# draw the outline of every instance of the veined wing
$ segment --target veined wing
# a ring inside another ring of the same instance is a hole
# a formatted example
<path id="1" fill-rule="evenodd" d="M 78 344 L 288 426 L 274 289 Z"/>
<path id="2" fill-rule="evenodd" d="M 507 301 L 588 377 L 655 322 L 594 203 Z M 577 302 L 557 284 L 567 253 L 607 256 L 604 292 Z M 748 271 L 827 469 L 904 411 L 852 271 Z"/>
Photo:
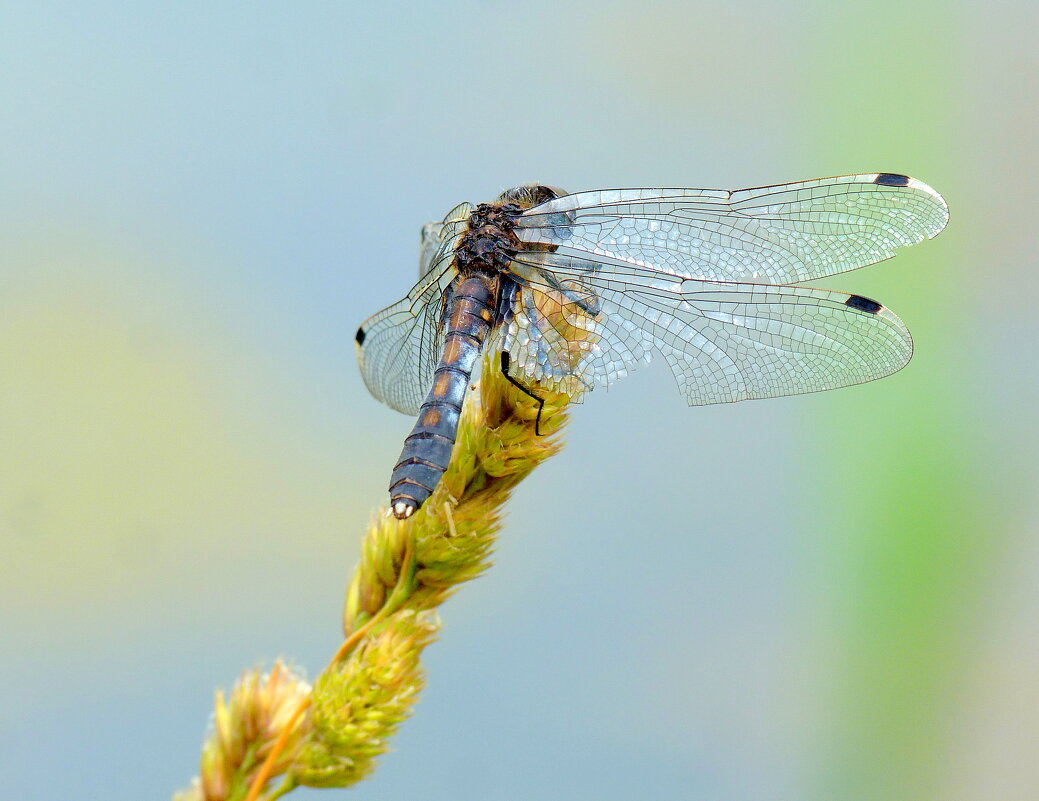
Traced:
<path id="1" fill-rule="evenodd" d="M 397 410 L 410 415 L 416 414 L 432 384 L 433 374 L 442 354 L 444 342 L 444 298 L 457 272 L 452 266 L 453 252 L 448 241 L 423 276 L 406 297 L 366 320 L 358 330 L 356 337 L 359 364 L 366 386 L 376 398 Z"/>
<path id="2" fill-rule="evenodd" d="M 734 191 L 701 189 L 630 189 L 589 191 L 562 196 L 526 211 L 517 221 L 516 233 L 522 241 L 563 247 L 567 250 L 611 257 L 678 276 L 708 280 L 784 284 L 797 283 L 850 270 L 892 257 L 897 248 L 915 244 L 942 231 L 949 217 L 944 198 L 923 182 L 901 175 L 882 173 L 844 176 Z"/>
<path id="3" fill-rule="evenodd" d="M 441 222 L 430 222 L 423 225 L 420 234 L 419 261 L 419 278 L 429 271 L 443 244 L 445 223 Z"/>
<path id="4" fill-rule="evenodd" d="M 682 279 L 636 265 L 598 262 L 557 253 L 520 253 L 512 267 L 522 285 L 506 342 L 516 374 L 569 391 L 611 383 L 658 352 L 666 359 L 689 405 L 698 405 L 806 393 L 870 381 L 893 373 L 908 363 L 912 353 L 912 338 L 901 320 L 883 305 L 859 296 L 810 288 Z"/>
<path id="5" fill-rule="evenodd" d="M 366 386 L 375 397 L 397 410 L 409 414 L 416 414 L 431 385 L 433 372 L 442 354 L 444 337 L 443 322 L 445 294 L 456 274 L 451 265 L 456 240 L 466 227 L 471 207 L 470 203 L 462 203 L 450 211 L 440 223 L 426 223 L 421 229 L 419 253 L 419 281 L 403 299 L 374 315 L 362 324 L 357 333 L 358 360 Z"/>
<path id="6" fill-rule="evenodd" d="M 424 276 L 446 251 L 446 247 L 449 243 L 453 247 L 454 242 L 466 227 L 471 209 L 471 203 L 464 202 L 458 205 L 447 214 L 441 222 L 430 222 L 423 225 L 420 234 L 419 263 L 419 277 Z"/>

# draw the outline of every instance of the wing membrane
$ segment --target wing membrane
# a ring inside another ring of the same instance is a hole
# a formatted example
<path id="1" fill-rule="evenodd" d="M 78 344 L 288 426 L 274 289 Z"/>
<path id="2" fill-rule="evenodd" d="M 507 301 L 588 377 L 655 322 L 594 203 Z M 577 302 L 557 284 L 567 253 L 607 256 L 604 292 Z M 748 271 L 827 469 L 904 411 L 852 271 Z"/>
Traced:
<path id="1" fill-rule="evenodd" d="M 445 295 L 455 275 L 452 265 L 453 252 L 448 251 L 432 262 L 425 274 L 404 299 L 370 317 L 357 332 L 358 359 L 363 378 L 370 392 L 378 399 L 396 410 L 409 414 L 416 414 L 432 383 L 433 373 L 442 355 L 444 342 L 443 316 Z"/>
<path id="2" fill-rule="evenodd" d="M 443 318 L 445 296 L 456 274 L 452 264 L 454 248 L 458 237 L 466 227 L 472 205 L 463 202 L 450 211 L 440 223 L 426 223 L 421 229 L 419 253 L 419 281 L 403 299 L 370 317 L 360 328 L 357 335 L 358 360 L 366 386 L 375 397 L 395 409 L 410 415 L 416 414 L 432 383 L 433 372 L 441 358 L 444 342 Z"/>
<path id="3" fill-rule="evenodd" d="M 423 225 L 420 234 L 419 263 L 419 277 L 423 276 L 436 264 L 446 251 L 446 245 L 454 242 L 466 227 L 472 205 L 466 202 L 458 205 L 446 214 L 441 222 L 430 222 Z"/>
<path id="4" fill-rule="evenodd" d="M 923 182 L 904 176 L 883 173 L 844 176 L 736 191 L 699 189 L 641 189 L 599 190 L 566 195 L 530 209 L 518 219 L 516 233 L 522 241 L 558 246 L 582 253 L 610 257 L 675 275 L 705 280 L 787 284 L 825 277 L 887 259 L 900 247 L 915 244 L 940 232 L 949 218 L 944 198 Z"/>
<path id="5" fill-rule="evenodd" d="M 682 279 L 633 265 L 608 264 L 557 253 L 523 253 L 514 262 L 525 305 L 514 318 L 507 342 L 513 362 L 529 379 L 570 389 L 608 385 L 659 352 L 666 360 L 690 406 L 813 392 L 869 381 L 893 373 L 909 362 L 913 341 L 901 320 L 882 305 L 857 296 L 811 288 Z M 560 329 L 559 319 L 571 329 L 581 330 L 580 359 L 561 364 L 552 332 Z"/>

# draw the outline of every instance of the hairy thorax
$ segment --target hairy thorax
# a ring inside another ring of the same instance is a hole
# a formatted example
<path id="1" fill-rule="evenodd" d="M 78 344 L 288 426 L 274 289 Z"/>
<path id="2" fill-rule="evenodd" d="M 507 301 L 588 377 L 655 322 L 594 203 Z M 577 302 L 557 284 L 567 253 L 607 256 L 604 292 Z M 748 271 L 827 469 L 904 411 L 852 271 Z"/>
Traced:
<path id="1" fill-rule="evenodd" d="M 479 272 L 499 273 L 509 265 L 518 251 L 520 244 L 514 232 L 515 220 L 521 210 L 519 206 L 511 204 L 480 204 L 471 212 L 468 228 L 459 242 L 456 252 L 457 266 L 463 275 Z"/>
<path id="2" fill-rule="evenodd" d="M 526 184 L 507 190 L 498 197 L 495 203 L 484 203 L 477 205 L 470 215 L 467 229 L 458 244 L 456 255 L 458 270 L 464 275 L 478 272 L 501 273 L 508 267 L 520 249 L 531 250 L 550 249 L 539 246 L 520 242 L 514 231 L 517 218 L 525 210 L 565 194 L 559 189 L 539 184 Z"/>

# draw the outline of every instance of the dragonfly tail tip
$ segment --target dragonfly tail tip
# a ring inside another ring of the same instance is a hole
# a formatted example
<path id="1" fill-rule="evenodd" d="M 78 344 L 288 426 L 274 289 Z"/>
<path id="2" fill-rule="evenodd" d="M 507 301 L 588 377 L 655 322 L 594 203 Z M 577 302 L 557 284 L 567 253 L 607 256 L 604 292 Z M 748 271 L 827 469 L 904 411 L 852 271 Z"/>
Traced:
<path id="1" fill-rule="evenodd" d="M 413 501 L 402 499 L 398 499 L 392 502 L 392 512 L 395 518 L 402 520 L 410 517 L 416 510 L 416 506 Z"/>

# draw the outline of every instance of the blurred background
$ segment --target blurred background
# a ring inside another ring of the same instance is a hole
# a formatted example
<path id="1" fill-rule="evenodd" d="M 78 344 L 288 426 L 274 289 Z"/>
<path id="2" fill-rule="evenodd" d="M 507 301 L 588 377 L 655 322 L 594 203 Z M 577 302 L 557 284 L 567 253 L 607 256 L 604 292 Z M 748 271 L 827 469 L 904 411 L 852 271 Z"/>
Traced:
<path id="1" fill-rule="evenodd" d="M 385 500 L 390 469 L 412 422 L 369 397 L 354 363 L 353 334 L 362 318 L 400 297 L 415 279 L 419 227 L 462 200 L 481 201 L 530 179 L 576 190 L 618 186 L 682 185 L 732 188 L 854 172 L 907 172 L 940 189 L 953 213 L 946 233 L 885 263 L 825 283 L 883 300 L 910 324 L 918 349 L 910 367 L 885 381 L 816 396 L 687 409 L 662 361 L 575 409 L 566 450 L 527 479 L 513 498 L 494 569 L 445 606 L 443 638 L 427 652 L 428 690 L 371 781 L 349 791 L 355 798 L 496 799 L 1033 799 L 1039 796 L 1039 568 L 1036 175 L 1039 170 L 1039 9 L 1034 2 L 743 3 L 544 3 L 12 4 L 0 13 L 0 408 L 0 769 L 9 799 L 163 799 L 194 776 L 215 688 L 230 685 L 242 669 L 285 656 L 315 674 L 338 644 L 340 604 L 369 514 Z M 299 799 L 346 797 L 347 791 L 299 791 Z"/>

